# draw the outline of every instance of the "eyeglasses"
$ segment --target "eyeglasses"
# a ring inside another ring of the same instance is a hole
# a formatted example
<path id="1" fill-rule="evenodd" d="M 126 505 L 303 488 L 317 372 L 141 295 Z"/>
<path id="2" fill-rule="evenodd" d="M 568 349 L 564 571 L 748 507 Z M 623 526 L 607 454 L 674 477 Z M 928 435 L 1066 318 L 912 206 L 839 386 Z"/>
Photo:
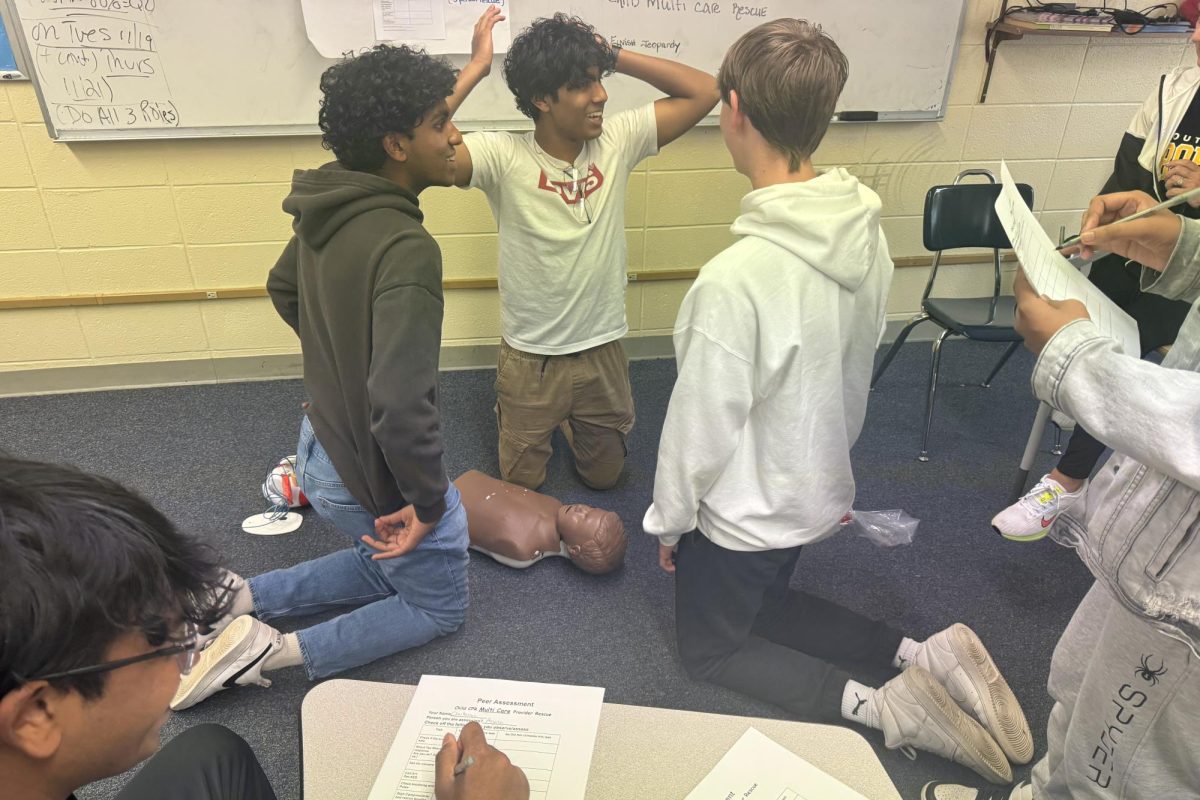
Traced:
<path id="1" fill-rule="evenodd" d="M 564 174 L 574 185 L 574 189 L 577 199 L 573 206 L 576 218 L 586 224 L 591 224 L 592 217 L 588 203 L 586 188 L 587 178 L 579 179 L 575 166 L 571 165 L 562 170 Z"/>
<path id="2" fill-rule="evenodd" d="M 186 628 L 184 638 L 178 642 L 140 655 L 108 662 L 27 678 L 18 678 L 23 683 L 28 683 L 33 681 L 52 680 L 106 672 L 134 664 L 174 655 L 178 662 L 181 675 L 187 675 L 199 660 L 198 635 L 196 627 L 190 624 Z"/>

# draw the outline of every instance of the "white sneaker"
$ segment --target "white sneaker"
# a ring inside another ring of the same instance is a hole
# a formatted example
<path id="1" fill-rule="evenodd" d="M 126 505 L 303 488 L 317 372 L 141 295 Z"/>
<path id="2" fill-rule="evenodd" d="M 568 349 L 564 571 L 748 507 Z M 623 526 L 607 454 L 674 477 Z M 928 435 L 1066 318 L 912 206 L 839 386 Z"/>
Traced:
<path id="1" fill-rule="evenodd" d="M 208 647 L 238 616 L 232 609 L 215 622 L 206 633 L 197 633 L 197 649 L 202 651 Z M 245 579 L 239 575 L 228 570 L 223 570 L 221 585 L 223 589 L 233 594 L 235 598 L 239 592 L 243 591 L 246 585 Z"/>
<path id="2" fill-rule="evenodd" d="M 1018 701 L 977 634 L 964 624 L 957 623 L 927 639 L 921 646 L 915 659 L 915 664 L 928 670 L 962 709 L 972 714 L 992 736 L 1012 763 L 1025 764 L 1032 760 L 1034 746 L 1027 721 Z"/>
<path id="3" fill-rule="evenodd" d="M 993 517 L 991 524 L 994 530 L 1005 538 L 1015 541 L 1036 541 L 1046 536 L 1049 529 L 1059 514 L 1067 510 L 1082 497 L 1087 485 L 1086 481 L 1076 492 L 1068 492 L 1060 483 L 1046 475 L 1026 495 Z"/>
<path id="4" fill-rule="evenodd" d="M 268 688 L 272 682 L 262 675 L 263 666 L 270 655 L 283 648 L 283 634 L 247 614 L 237 618 L 204 650 L 199 661 L 188 674 L 181 679 L 180 685 L 170 705 L 171 709 L 177 711 L 192 707 L 217 692 L 238 685 L 254 684 Z"/>
<path id="5" fill-rule="evenodd" d="M 979 788 L 944 782 L 936 781 L 925 784 L 919 800 L 1035 800 L 1032 785 L 1027 782 L 1022 782 L 1010 790 L 1006 788 L 998 790 L 989 787 Z"/>
<path id="6" fill-rule="evenodd" d="M 931 752 L 970 768 L 989 781 L 998 784 L 1012 783 L 1011 768 L 1002 751 L 987 731 L 960 709 L 946 691 L 928 671 L 919 666 L 912 666 L 876 690 L 873 696 L 875 711 L 888 748 L 914 748 Z"/>
<path id="7" fill-rule="evenodd" d="M 297 455 L 292 455 L 283 457 L 274 468 L 270 471 L 261 487 L 264 498 L 274 506 L 284 506 L 293 509 L 309 505 L 308 500 L 301 489 L 299 480 L 296 470 Z"/>

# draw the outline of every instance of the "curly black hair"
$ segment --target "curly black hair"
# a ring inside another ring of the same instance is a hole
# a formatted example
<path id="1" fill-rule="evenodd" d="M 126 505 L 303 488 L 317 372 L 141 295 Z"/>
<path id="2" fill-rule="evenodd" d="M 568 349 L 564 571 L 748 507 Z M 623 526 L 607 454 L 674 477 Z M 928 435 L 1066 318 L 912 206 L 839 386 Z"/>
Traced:
<path id="1" fill-rule="evenodd" d="M 169 641 L 180 623 L 189 622 L 204 631 L 226 614 L 233 598 L 223 584 L 225 575 L 212 548 L 180 532 L 143 497 L 110 480 L 85 473 L 75 468 L 13 458 L 0 452 L 0 697 L 37 676 L 101 664 L 114 640 L 130 631 L 141 631 L 155 648 Z M 102 695 L 106 672 L 53 679 L 56 688 L 78 691 L 87 700 Z"/>
<path id="2" fill-rule="evenodd" d="M 322 95 L 318 119 L 324 148 L 331 150 L 342 165 L 351 170 L 372 171 L 384 166 L 387 156 L 381 140 L 390 132 L 410 135 L 433 106 L 453 92 L 457 72 L 443 60 L 430 56 L 423 50 L 380 44 L 369 50 L 332 66 L 323 73 L 320 80 Z"/>
<path id="3" fill-rule="evenodd" d="M 590 70 L 597 69 L 601 78 L 610 75 L 615 70 L 616 56 L 611 47 L 595 31 L 593 27 L 577 17 L 559 12 L 549 18 L 539 18 L 513 39 L 504 61 L 504 77 L 515 98 L 516 106 L 525 116 L 536 121 L 540 112 L 534 104 L 534 100 L 555 96 L 561 87 L 579 88 L 591 82 Z"/>

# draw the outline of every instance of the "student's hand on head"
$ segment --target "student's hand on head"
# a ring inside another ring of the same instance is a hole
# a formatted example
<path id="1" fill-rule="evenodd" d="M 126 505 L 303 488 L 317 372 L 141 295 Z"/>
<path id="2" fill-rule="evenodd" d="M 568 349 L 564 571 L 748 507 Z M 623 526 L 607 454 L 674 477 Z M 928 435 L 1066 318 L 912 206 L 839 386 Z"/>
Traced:
<path id="1" fill-rule="evenodd" d="M 1190 160 L 1176 160 L 1168 163 L 1164 181 L 1167 190 L 1166 195 L 1170 198 L 1191 190 L 1200 187 L 1200 166 Z M 1193 198 L 1186 201 L 1193 207 L 1200 207 L 1200 198 Z"/>
<path id="2" fill-rule="evenodd" d="M 488 7 L 476 22 L 473 31 L 471 53 L 471 61 L 476 62 L 483 70 L 485 75 L 490 73 L 494 54 L 493 31 L 495 24 L 506 19 L 498 6 L 493 5 Z"/>
<path id="3" fill-rule="evenodd" d="M 470 722 L 462 730 L 457 740 L 447 732 L 435 762 L 435 800 L 528 800 L 530 790 L 525 774 L 501 752 L 487 743 L 483 728 L 476 722 Z M 458 775 L 454 774 L 455 766 L 469 758 L 473 759 L 470 765 Z"/>
<path id="4" fill-rule="evenodd" d="M 660 544 L 658 550 L 658 561 L 661 569 L 669 574 L 674 574 L 676 570 L 674 559 L 678 544 L 670 546 Z"/>
<path id="5" fill-rule="evenodd" d="M 607 53 L 611 53 L 613 49 L 610 40 L 602 34 L 596 31 L 594 37 L 598 45 Z"/>
<path id="6" fill-rule="evenodd" d="M 375 519 L 375 538 L 365 534 L 360 540 L 378 552 L 372 555 L 373 561 L 400 557 L 414 550 L 425 536 L 436 527 L 436 523 L 424 523 L 417 518 L 414 506 L 410 504 L 392 514 Z"/>
<path id="7" fill-rule="evenodd" d="M 1106 250 L 1133 260 L 1153 269 L 1163 270 L 1173 251 L 1183 227 L 1180 217 L 1166 209 L 1141 219 L 1117 224 L 1112 223 L 1156 205 L 1155 199 L 1144 193 L 1135 191 L 1102 195 L 1093 199 L 1084 214 L 1081 225 L 1080 252 L 1084 258 L 1092 258 L 1097 250 Z"/>
<path id="8" fill-rule="evenodd" d="M 1040 354 L 1048 341 L 1064 326 L 1079 319 L 1091 319 L 1085 306 L 1077 300 L 1057 301 L 1038 295 L 1026 278 L 1022 269 L 1018 269 L 1014 281 L 1014 292 L 1017 303 L 1014 325 L 1018 333 L 1022 335 L 1026 347 L 1035 354 Z"/>

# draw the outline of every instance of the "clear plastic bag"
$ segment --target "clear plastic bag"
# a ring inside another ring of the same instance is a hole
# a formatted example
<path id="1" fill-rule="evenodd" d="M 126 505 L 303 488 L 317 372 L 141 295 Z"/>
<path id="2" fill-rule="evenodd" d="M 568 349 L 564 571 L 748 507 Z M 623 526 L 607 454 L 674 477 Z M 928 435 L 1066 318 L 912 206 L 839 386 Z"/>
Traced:
<path id="1" fill-rule="evenodd" d="M 843 529 L 868 539 L 878 546 L 887 547 L 909 544 L 913 541 L 920 520 L 899 509 L 878 511 L 867 511 L 853 510 L 843 517 L 842 524 Z"/>

